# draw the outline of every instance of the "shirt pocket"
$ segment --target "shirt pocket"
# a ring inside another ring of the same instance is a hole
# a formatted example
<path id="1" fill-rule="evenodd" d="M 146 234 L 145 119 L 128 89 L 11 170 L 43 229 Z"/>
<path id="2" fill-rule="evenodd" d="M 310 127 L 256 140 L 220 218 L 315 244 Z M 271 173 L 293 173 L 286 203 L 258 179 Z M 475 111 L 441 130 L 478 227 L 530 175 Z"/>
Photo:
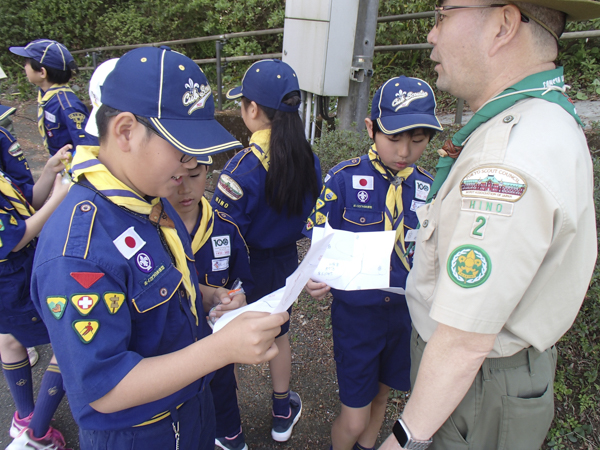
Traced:
<path id="1" fill-rule="evenodd" d="M 351 231 L 373 231 L 364 229 L 366 227 L 378 225 L 377 230 L 383 230 L 384 215 L 383 211 L 360 210 L 344 208 L 343 217 L 346 226 L 342 228 Z"/>
<path id="2" fill-rule="evenodd" d="M 413 268 L 410 273 L 412 280 L 412 287 L 419 293 L 419 300 L 423 301 L 430 299 L 434 291 L 439 270 L 439 266 L 437 262 L 436 240 L 434 234 L 437 228 L 437 224 L 434 216 L 432 213 L 433 204 L 427 204 L 417 210 L 417 215 L 419 219 L 420 228 L 417 235 L 415 253 L 413 263 Z"/>
<path id="3" fill-rule="evenodd" d="M 219 272 L 215 273 L 205 274 L 205 280 L 204 284 L 208 286 L 217 288 L 226 286 L 229 280 L 229 274 L 226 272 L 217 273 Z"/>
<path id="4" fill-rule="evenodd" d="M 132 297 L 132 302 L 135 308 L 138 313 L 145 313 L 169 301 L 177 292 L 183 278 L 181 274 L 174 265 L 169 265 L 150 282 L 147 288 L 143 289 Z"/>

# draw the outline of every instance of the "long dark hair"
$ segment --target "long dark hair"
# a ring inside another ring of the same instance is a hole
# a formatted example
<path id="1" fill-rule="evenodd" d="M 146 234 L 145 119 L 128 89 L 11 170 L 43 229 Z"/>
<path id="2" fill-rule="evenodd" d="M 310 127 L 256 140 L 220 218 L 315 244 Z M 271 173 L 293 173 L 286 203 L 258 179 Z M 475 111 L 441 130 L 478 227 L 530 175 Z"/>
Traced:
<path id="1" fill-rule="evenodd" d="M 297 112 L 286 112 L 258 105 L 263 111 L 271 123 L 270 152 L 270 166 L 266 177 L 265 192 L 268 204 L 277 212 L 281 213 L 284 207 L 287 207 L 288 216 L 304 214 L 303 207 L 307 195 L 311 196 L 311 203 L 315 202 L 319 194 L 318 180 L 314 165 L 314 155 L 310 146 L 305 137 L 302 122 Z M 301 102 L 300 91 L 293 91 L 284 96 L 283 103 L 294 106 Z M 243 107 L 247 108 L 250 102 L 247 98 L 242 98 Z"/>

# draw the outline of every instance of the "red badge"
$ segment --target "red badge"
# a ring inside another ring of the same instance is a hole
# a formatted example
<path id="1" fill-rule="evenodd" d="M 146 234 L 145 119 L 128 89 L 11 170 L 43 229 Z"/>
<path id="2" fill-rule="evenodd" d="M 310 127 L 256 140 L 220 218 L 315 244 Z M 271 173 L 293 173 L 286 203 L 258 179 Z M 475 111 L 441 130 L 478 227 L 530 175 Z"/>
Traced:
<path id="1" fill-rule="evenodd" d="M 84 272 L 71 272 L 70 275 L 83 287 L 87 289 L 89 288 L 97 281 L 105 275 L 104 273 Z"/>

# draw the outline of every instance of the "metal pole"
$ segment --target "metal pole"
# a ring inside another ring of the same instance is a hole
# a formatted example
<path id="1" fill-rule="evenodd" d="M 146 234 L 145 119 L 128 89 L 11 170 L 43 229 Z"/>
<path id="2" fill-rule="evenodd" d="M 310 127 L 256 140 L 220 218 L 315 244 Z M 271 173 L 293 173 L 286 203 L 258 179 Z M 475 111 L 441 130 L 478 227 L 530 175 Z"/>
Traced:
<path id="1" fill-rule="evenodd" d="M 462 122 L 462 118 L 464 107 L 464 100 L 459 98 L 458 97 L 457 101 L 455 117 L 455 124 L 461 124 Z"/>
<path id="2" fill-rule="evenodd" d="M 92 62 L 94 70 L 96 69 L 98 64 L 97 63 L 97 58 L 98 54 L 96 52 L 92 52 Z"/>
<path id="3" fill-rule="evenodd" d="M 215 41 L 216 47 L 216 62 L 217 84 L 217 93 L 218 105 L 217 110 L 220 111 L 222 110 L 222 74 L 221 55 L 221 51 L 224 43 L 220 40 Z"/>
<path id="4" fill-rule="evenodd" d="M 360 0 L 354 46 L 353 70 L 359 68 L 356 72 L 365 71 L 350 81 L 348 97 L 340 97 L 338 105 L 339 128 L 347 130 L 353 129 L 360 132 L 365 128 L 364 119 L 367 114 L 370 91 L 370 83 L 372 76 L 372 61 L 374 49 L 379 0 Z"/>
<path id="5" fill-rule="evenodd" d="M 316 132 L 317 112 L 317 107 L 319 99 L 318 95 L 314 95 L 313 119 L 311 133 L 310 144 L 314 146 L 314 141 Z"/>
<path id="6" fill-rule="evenodd" d="M 307 92 L 306 99 L 306 105 L 305 109 L 306 113 L 305 126 L 305 136 L 307 140 L 309 139 L 310 135 L 310 125 L 312 97 L 312 93 L 311 92 Z"/>

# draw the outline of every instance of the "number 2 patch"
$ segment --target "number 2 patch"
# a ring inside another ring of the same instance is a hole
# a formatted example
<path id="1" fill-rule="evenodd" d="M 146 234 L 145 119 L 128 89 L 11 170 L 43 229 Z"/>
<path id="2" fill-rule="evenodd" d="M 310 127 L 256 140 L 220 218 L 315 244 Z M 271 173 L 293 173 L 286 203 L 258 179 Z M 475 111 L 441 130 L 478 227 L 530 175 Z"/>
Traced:
<path id="1" fill-rule="evenodd" d="M 487 224 L 489 220 L 489 215 L 477 215 L 473 223 L 471 230 L 470 236 L 477 239 L 483 239 Z"/>

